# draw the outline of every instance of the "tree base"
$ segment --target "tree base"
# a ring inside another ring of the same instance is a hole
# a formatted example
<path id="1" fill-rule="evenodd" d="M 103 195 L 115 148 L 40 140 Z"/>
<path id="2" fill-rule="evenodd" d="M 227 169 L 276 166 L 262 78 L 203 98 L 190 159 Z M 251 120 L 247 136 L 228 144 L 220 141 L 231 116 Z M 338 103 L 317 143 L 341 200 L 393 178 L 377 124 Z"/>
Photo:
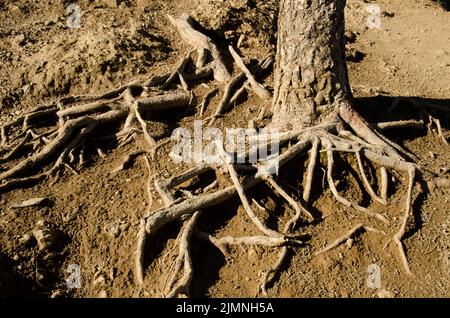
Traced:
<path id="1" fill-rule="evenodd" d="M 355 156 L 359 173 L 365 189 L 373 201 L 386 205 L 388 200 L 387 191 L 388 185 L 387 168 L 407 174 L 408 181 L 403 220 L 395 234 L 386 240 L 395 242 L 405 273 L 412 274 L 402 242 L 412 210 L 414 184 L 419 175 L 427 179 L 430 190 L 449 185 L 448 179 L 436 179 L 436 175 L 423 169 L 411 161 L 404 160 L 414 156 L 386 138 L 354 111 L 350 102 L 344 99 L 336 100 L 335 111 L 317 126 L 280 133 L 279 138 L 284 148 L 277 159 L 281 168 L 305 153 L 310 152 L 303 193 L 301 197 L 295 198 L 288 194 L 268 172 L 274 160 L 246 166 L 229 164 L 219 167 L 203 164 L 170 179 L 159 179 L 151 169 L 149 162 L 163 142 L 157 143 L 149 133 L 146 120 L 149 113 L 190 106 L 196 101 L 187 82 L 213 74 L 218 81 L 228 81 L 217 109 L 213 116 L 205 119 L 211 123 L 233 105 L 246 90 L 254 92 L 263 99 L 270 98 L 267 89 L 257 82 L 253 73 L 261 74 L 273 65 L 273 54 L 262 60 L 254 70 L 249 70 L 234 50 L 230 50 L 242 72 L 230 79 L 228 72 L 211 40 L 193 29 L 187 16 L 181 19 L 171 21 L 197 51 L 197 69 L 192 73 L 185 73 L 185 67 L 195 53 L 190 52 L 171 73 L 153 77 L 143 82 L 134 82 L 99 96 L 75 96 L 61 99 L 53 105 L 38 108 L 20 117 L 15 121 L 0 128 L 1 138 L 0 164 L 9 165 L 0 174 L 0 192 L 22 187 L 29 183 L 55 179 L 65 169 L 78 174 L 86 162 L 85 148 L 94 148 L 102 156 L 101 144 L 111 140 L 118 148 L 132 141 L 135 135 L 142 134 L 146 142 L 146 148 L 129 154 L 115 172 L 128 168 L 136 158 L 142 156 L 148 164 L 150 177 L 146 186 L 150 203 L 154 202 L 151 189 L 156 189 L 166 206 L 156 211 L 149 211 L 141 220 L 137 243 L 135 266 L 136 280 L 139 286 L 145 285 L 145 243 L 165 225 L 175 221 L 184 223 L 177 241 L 178 256 L 168 273 L 163 297 L 187 296 L 194 276 L 194 261 L 190 249 L 192 237 L 196 236 L 214 245 L 225 255 L 232 245 L 256 245 L 281 249 L 276 262 L 264 276 L 257 294 L 268 295 L 267 286 L 271 284 L 292 247 L 304 245 L 303 236 L 297 232 L 299 223 L 311 224 L 318 221 L 309 210 L 322 152 L 326 154 L 326 183 L 335 200 L 382 225 L 393 224 L 389 215 L 382 215 L 344 197 L 337 191 L 333 175 L 335 154 L 343 153 Z M 240 199 L 248 217 L 262 234 L 257 236 L 216 238 L 197 228 L 199 218 L 208 216 L 204 211 L 236 196 Z M 282 229 L 270 228 L 259 219 L 253 208 L 266 209 L 248 197 L 247 191 L 264 182 L 296 212 Z M 174 189 L 180 184 L 211 171 L 229 176 L 229 182 L 222 185 L 218 177 L 211 185 L 198 189 L 204 194 L 198 195 L 185 191 L 177 198 Z M 387 238 L 386 233 L 364 223 L 359 223 L 331 244 L 316 252 L 316 256 L 330 251 L 361 231 L 368 231 Z M 373 188 L 365 173 L 364 160 L 380 166 L 381 184 L 379 192 Z M 377 124 L 379 129 L 423 127 L 421 122 L 414 121 Z M 201 103 L 200 114 L 204 111 L 210 96 L 216 93 L 216 88 L 205 95 Z M 184 90 L 166 92 L 177 79 Z M 208 65 L 204 51 L 212 51 L 214 60 Z M 229 155 L 246 155 L 241 153 L 227 154 L 220 148 L 223 158 Z M 239 80 L 244 80 L 242 87 L 236 90 Z M 433 119 L 433 123 L 440 128 L 440 123 Z M 49 164 L 49 170 L 40 171 Z"/>

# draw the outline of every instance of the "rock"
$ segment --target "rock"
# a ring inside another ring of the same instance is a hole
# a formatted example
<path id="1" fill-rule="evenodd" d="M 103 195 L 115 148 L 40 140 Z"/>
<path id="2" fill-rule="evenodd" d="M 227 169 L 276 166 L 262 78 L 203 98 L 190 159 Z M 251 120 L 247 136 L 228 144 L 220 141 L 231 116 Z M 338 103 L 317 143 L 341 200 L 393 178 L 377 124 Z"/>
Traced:
<path id="1" fill-rule="evenodd" d="M 30 85 L 26 84 L 28 85 L 23 86 L 22 89 L 24 95 L 28 94 L 30 90 L 31 86 L 30 88 Z"/>
<path id="2" fill-rule="evenodd" d="M 59 234 L 58 231 L 56 231 L 46 227 L 42 227 L 44 228 L 37 228 L 33 230 L 33 235 L 35 238 L 37 242 L 40 251 L 44 250 L 49 249 L 55 246 L 58 241 Z"/>
<path id="3" fill-rule="evenodd" d="M 107 298 L 108 296 L 107 297 L 107 292 L 105 290 L 101 290 L 98 295 L 99 298 Z"/>
<path id="4" fill-rule="evenodd" d="M 71 211 L 71 212 L 66 215 L 63 215 L 62 218 L 64 222 L 68 222 L 74 220 L 80 211 L 81 210 L 80 206 L 77 206 L 76 208 Z"/>
<path id="5" fill-rule="evenodd" d="M 104 230 L 107 233 L 114 238 L 118 237 L 120 234 L 122 232 L 126 231 L 129 227 L 130 224 L 122 220 L 118 221 L 114 221 L 105 225 Z"/>
<path id="6" fill-rule="evenodd" d="M 26 200 L 18 204 L 10 206 L 12 207 L 10 208 L 22 208 L 34 206 L 39 206 L 47 204 L 51 201 L 50 200 L 49 198 L 31 198 L 33 199 Z"/>
<path id="7" fill-rule="evenodd" d="M 351 238 L 349 238 L 348 240 L 347 238 L 346 244 L 349 249 L 353 246 L 354 242 L 355 241 Z"/>
<path id="8" fill-rule="evenodd" d="M 126 231 L 129 227 L 129 223 L 124 223 L 120 225 L 119 228 L 121 232 L 122 232 Z"/>
<path id="9" fill-rule="evenodd" d="M 13 256 L 13 260 L 16 261 L 18 261 L 20 258 L 17 254 Z"/>
<path id="10" fill-rule="evenodd" d="M 94 279 L 93 282 L 93 286 L 100 286 L 105 284 L 106 280 L 104 276 L 102 275 L 100 275 Z"/>
<path id="11" fill-rule="evenodd" d="M 18 34 L 14 39 L 14 40 L 18 45 L 23 46 L 25 43 L 26 45 L 25 36 L 24 34 Z"/>
<path id="12" fill-rule="evenodd" d="M 120 226 L 117 222 L 113 222 L 108 224 L 104 227 L 104 231 L 114 238 L 118 237 L 120 233 Z"/>

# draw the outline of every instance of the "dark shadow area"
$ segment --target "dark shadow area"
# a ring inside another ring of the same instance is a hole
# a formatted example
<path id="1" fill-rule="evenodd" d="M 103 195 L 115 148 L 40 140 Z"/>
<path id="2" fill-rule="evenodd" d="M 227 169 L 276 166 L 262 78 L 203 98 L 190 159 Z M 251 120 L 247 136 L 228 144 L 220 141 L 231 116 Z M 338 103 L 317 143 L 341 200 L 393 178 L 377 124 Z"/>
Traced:
<path id="1" fill-rule="evenodd" d="M 220 270 L 226 263 L 226 259 L 220 250 L 208 242 L 194 238 L 192 245 L 191 243 L 192 256 L 194 267 L 194 278 L 191 287 L 191 296 L 195 298 L 203 298 L 209 296 L 209 290 L 220 278 L 219 276 Z M 200 218 L 198 222 L 197 228 L 209 234 L 213 235 L 220 229 L 226 225 L 235 216 L 239 206 L 239 200 L 229 200 L 218 207 L 205 210 Z"/>
<path id="2" fill-rule="evenodd" d="M 449 140 L 448 135 L 444 130 L 450 130 L 450 99 L 429 99 L 418 97 L 395 97 L 380 95 L 379 96 L 359 98 L 355 98 L 355 106 L 358 111 L 368 122 L 373 123 L 385 122 L 403 120 L 421 120 L 424 125 L 424 129 L 394 129 L 383 131 L 383 135 L 408 150 L 405 146 L 404 142 L 426 136 L 429 132 L 427 126 L 429 123 L 429 115 L 439 120 L 447 140 Z M 421 211 L 421 207 L 429 194 L 428 188 L 426 182 L 421 175 L 418 175 L 417 181 L 422 190 L 413 192 L 418 193 L 414 198 L 412 209 L 413 219 L 405 235 L 405 239 L 410 237 L 422 228 L 423 222 Z M 389 183 L 389 196 L 396 192 L 400 186 L 395 182 Z M 372 166 L 368 165 L 370 168 L 371 174 L 375 173 Z M 424 154 L 414 154 L 420 157 Z M 436 104 L 438 108 L 431 107 Z"/>
<path id="3" fill-rule="evenodd" d="M 0 298 L 23 297 L 31 298 L 48 297 L 48 290 L 38 285 L 37 282 L 30 279 L 19 274 L 14 271 L 14 262 L 5 255 L 0 253 Z"/>
<path id="4" fill-rule="evenodd" d="M 180 232 L 181 228 L 181 224 L 178 222 L 171 222 L 161 228 L 156 236 L 147 237 L 145 244 L 145 249 L 143 267 L 145 273 L 151 265 L 164 251 L 167 245 L 168 240 L 172 239 L 175 240 Z"/>

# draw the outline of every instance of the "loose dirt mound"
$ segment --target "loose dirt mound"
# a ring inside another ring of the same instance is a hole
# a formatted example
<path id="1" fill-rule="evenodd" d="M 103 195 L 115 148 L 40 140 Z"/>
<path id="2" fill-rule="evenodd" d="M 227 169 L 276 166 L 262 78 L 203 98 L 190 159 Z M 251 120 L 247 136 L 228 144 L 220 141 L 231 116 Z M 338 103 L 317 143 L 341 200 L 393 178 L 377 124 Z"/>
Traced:
<path id="1" fill-rule="evenodd" d="M 194 17 L 207 29 L 215 32 L 232 43 L 236 44 L 242 35 L 241 45 L 248 48 L 273 48 L 276 44 L 276 35 L 275 37 L 279 0 L 273 0 L 266 1 L 260 0 L 227 0 L 223 1 L 209 0 L 200 0 L 198 8 L 194 12 Z"/>

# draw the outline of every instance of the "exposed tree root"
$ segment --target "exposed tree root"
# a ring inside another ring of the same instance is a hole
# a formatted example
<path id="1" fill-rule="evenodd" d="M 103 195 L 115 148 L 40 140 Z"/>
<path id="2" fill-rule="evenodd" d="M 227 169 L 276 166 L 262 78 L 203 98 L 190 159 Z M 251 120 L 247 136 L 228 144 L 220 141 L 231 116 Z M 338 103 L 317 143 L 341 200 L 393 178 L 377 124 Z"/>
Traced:
<path id="1" fill-rule="evenodd" d="M 200 103 L 200 108 L 199 115 L 202 116 L 207 106 L 209 99 L 213 97 L 219 90 L 216 88 L 214 88 L 206 94 L 202 100 L 201 105 Z"/>
<path id="2" fill-rule="evenodd" d="M 385 235 L 385 233 L 376 229 L 366 226 L 362 223 L 357 225 L 344 235 L 335 240 L 334 242 L 322 249 L 314 253 L 316 254 L 313 255 L 317 256 L 321 254 L 325 253 L 337 247 L 348 240 L 358 232 L 362 230 L 366 231 L 367 232 L 372 232 Z"/>
<path id="3" fill-rule="evenodd" d="M 313 203 L 313 190 L 317 184 L 316 173 L 321 163 L 320 153 L 326 153 L 326 184 L 336 201 L 367 216 L 367 221 L 382 222 L 380 226 L 393 223 L 390 216 L 384 216 L 346 198 L 337 190 L 333 174 L 335 169 L 334 156 L 338 153 L 355 155 L 359 173 L 365 189 L 373 201 L 387 206 L 389 184 L 388 169 L 409 174 L 404 215 L 399 229 L 392 237 L 406 273 L 411 274 L 403 242 L 412 212 L 413 190 L 417 174 L 421 174 L 428 183 L 429 190 L 450 186 L 449 179 L 441 179 L 412 162 L 414 155 L 388 139 L 377 131 L 402 128 L 424 129 L 424 122 L 412 120 L 369 124 L 354 110 L 350 101 L 339 96 L 332 109 L 316 126 L 281 132 L 276 135 L 260 135 L 253 138 L 264 140 L 256 149 L 225 152 L 223 145 L 217 143 L 217 150 L 223 159 L 220 167 L 207 164 L 200 164 L 181 174 L 167 179 L 157 177 L 157 172 L 152 171 L 149 157 L 153 158 L 157 148 L 166 142 L 157 143 L 149 132 L 148 120 L 153 113 L 192 106 L 197 100 L 190 90 L 191 81 L 212 75 L 216 81 L 225 84 L 221 99 L 212 115 L 205 119 L 210 124 L 237 103 L 244 93 L 252 91 L 263 100 L 271 99 L 271 92 L 258 81 L 274 62 L 274 56 L 270 55 L 253 67 L 247 66 L 234 48 L 228 47 L 240 72 L 232 77 L 225 64 L 217 47 L 209 37 L 194 29 L 192 17 L 184 15 L 178 19 L 167 16 L 183 40 L 196 50 L 188 53 L 169 74 L 155 75 L 141 82 L 132 82 L 100 95 L 65 97 L 50 105 L 39 107 L 0 127 L 0 164 L 6 164 L 0 171 L 0 192 L 44 180 L 54 181 L 63 167 L 77 174 L 89 159 L 89 149 L 94 149 L 103 157 L 102 147 L 104 142 L 114 142 L 117 148 L 133 141 L 137 134 L 142 134 L 147 148 L 131 152 L 113 172 L 129 168 L 137 157 L 143 156 L 148 169 L 146 188 L 148 196 L 148 209 L 140 221 L 135 258 L 135 279 L 140 286 L 145 286 L 145 270 L 144 266 L 146 241 L 157 234 L 162 227 L 172 222 L 183 222 L 174 250 L 178 250 L 178 254 L 168 274 L 163 293 L 166 297 L 189 296 L 189 289 L 194 276 L 193 258 L 190 249 L 194 235 L 208 241 L 227 255 L 230 246 L 254 245 L 281 249 L 277 260 L 264 275 L 259 290 L 263 295 L 268 295 L 268 285 L 272 283 L 293 246 L 302 245 L 301 236 L 296 228 L 301 221 L 316 222 L 309 210 Z M 247 237 L 216 237 L 197 228 L 199 218 L 220 212 L 209 210 L 234 197 L 239 198 L 249 219 L 261 234 Z M 253 211 L 248 190 L 264 182 L 296 212 L 283 224 L 268 225 Z M 271 175 L 309 150 L 309 161 L 304 180 L 303 193 L 292 197 Z M 270 155 L 253 164 L 233 164 L 231 158 L 249 158 L 279 140 L 282 147 L 280 153 Z M 362 230 L 386 235 L 383 231 L 365 225 L 365 220 L 328 246 L 318 251 L 316 255 L 330 251 Z M 215 179 L 207 186 L 192 192 L 176 188 L 195 177 L 200 177 L 209 172 L 216 172 Z M 366 175 L 365 166 L 370 163 L 380 167 L 380 189 L 375 190 Z M 426 103 L 422 105 L 413 99 L 408 99 L 415 107 L 433 111 L 449 111 L 446 107 Z M 203 98 L 198 111 L 202 117 L 210 98 L 220 90 L 214 87 Z M 438 136 L 446 143 L 440 120 L 430 115 L 428 119 L 436 128 Z M 152 190 L 156 190 L 164 203 L 162 207 L 155 210 Z M 188 66 L 196 51 L 195 71 L 187 73 Z M 167 91 L 177 79 L 184 90 Z M 268 111 L 264 105 L 257 119 L 262 120 Z M 254 120 L 249 126 L 256 126 Z"/>
<path id="4" fill-rule="evenodd" d="M 245 65 L 243 61 L 239 55 L 234 49 L 232 46 L 229 46 L 229 50 L 234 59 L 234 60 L 236 64 L 246 76 L 249 83 L 253 91 L 262 99 L 268 99 L 272 98 L 272 94 L 262 85 L 256 81 L 256 80 L 250 71 Z"/>
<path id="5" fill-rule="evenodd" d="M 205 63 L 205 51 L 210 53 L 213 60 L 211 64 L 213 71 L 215 80 L 222 82 L 229 80 L 230 74 L 225 64 L 217 47 L 212 40 L 192 27 L 193 19 L 188 14 L 183 14 L 178 20 L 169 15 L 168 16 L 170 22 L 177 30 L 184 41 L 197 50 L 200 57 L 201 63 L 196 63 L 201 65 Z"/>

